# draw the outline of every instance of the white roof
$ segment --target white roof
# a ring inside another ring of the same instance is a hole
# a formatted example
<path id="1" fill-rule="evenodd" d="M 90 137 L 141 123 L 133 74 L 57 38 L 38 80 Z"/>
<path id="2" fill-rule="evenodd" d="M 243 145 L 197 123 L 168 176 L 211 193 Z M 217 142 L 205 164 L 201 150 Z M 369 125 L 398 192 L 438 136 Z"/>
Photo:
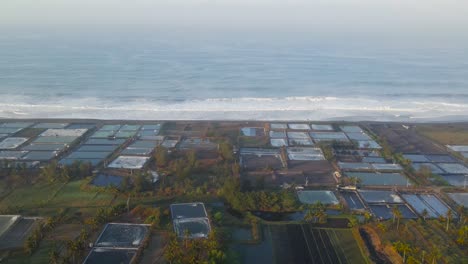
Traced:
<path id="1" fill-rule="evenodd" d="M 4 140 L 0 142 L 0 149 L 14 149 L 18 147 L 28 140 L 28 138 L 18 137 L 8 137 L 10 138 L 5 138 Z"/>
<path id="2" fill-rule="evenodd" d="M 89 129 L 81 128 L 79 129 L 48 129 L 41 134 L 41 136 L 50 136 L 48 137 L 54 136 L 58 137 L 59 136 L 72 136 L 79 137 L 86 133 L 88 130 Z"/>
<path id="3" fill-rule="evenodd" d="M 109 168 L 133 169 L 139 169 L 143 168 L 143 167 L 149 159 L 149 157 L 133 156 L 120 156 L 117 158 L 108 165 Z"/>

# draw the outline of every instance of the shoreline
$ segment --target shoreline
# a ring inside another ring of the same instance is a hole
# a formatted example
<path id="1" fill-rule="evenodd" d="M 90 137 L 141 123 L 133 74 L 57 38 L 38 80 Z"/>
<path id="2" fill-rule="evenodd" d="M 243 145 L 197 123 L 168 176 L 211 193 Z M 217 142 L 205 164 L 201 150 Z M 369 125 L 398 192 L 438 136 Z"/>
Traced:
<path id="1" fill-rule="evenodd" d="M 118 119 L 104 119 L 82 118 L 4 118 L 0 117 L 0 122 L 42 122 L 65 123 L 95 123 L 112 124 L 124 122 L 129 123 L 147 124 L 157 122 L 161 123 L 168 122 L 175 122 L 207 123 L 218 122 L 238 124 L 239 123 L 252 123 L 261 122 L 270 123 L 274 122 L 283 123 L 308 123 L 327 124 L 331 123 L 342 124 L 350 123 L 357 124 L 367 124 L 378 123 L 383 124 L 387 123 L 396 124 L 451 124 L 468 124 L 468 120 L 447 120 L 443 121 L 423 120 L 404 121 L 398 120 L 390 121 L 368 120 L 353 120 L 353 118 L 341 119 L 341 118 L 326 120 L 306 120 L 284 119 L 267 120 L 257 119 L 241 119 L 237 120 L 227 119 L 208 119 L 204 120 L 194 119 L 125 119 L 122 118 Z"/>

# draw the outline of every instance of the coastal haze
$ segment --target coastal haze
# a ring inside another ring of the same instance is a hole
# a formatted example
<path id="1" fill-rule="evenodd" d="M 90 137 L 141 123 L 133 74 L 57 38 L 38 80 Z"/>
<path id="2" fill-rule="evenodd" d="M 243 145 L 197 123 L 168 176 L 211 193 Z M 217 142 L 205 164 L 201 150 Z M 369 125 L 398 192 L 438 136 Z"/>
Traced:
<path id="1" fill-rule="evenodd" d="M 468 20 L 465 16 L 468 4 L 458 1 L 423 1 L 380 3 L 373 1 L 295 1 L 284 3 L 265 1 L 166 1 L 135 1 L 130 3 L 110 1 L 43 1 L 1 1 L 0 10 L 0 118 L 92 118 L 115 119 L 231 119 L 236 120 L 255 119 L 334 120 L 425 121 L 468 120 Z"/>

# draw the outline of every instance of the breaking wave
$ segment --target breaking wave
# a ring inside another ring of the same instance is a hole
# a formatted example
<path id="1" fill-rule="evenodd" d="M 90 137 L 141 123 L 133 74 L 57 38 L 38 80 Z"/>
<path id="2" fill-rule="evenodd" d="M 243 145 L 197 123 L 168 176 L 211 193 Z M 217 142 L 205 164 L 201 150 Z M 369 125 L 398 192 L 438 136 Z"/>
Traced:
<path id="1" fill-rule="evenodd" d="M 418 120 L 431 121 L 442 121 L 449 120 L 468 121 L 468 102 L 462 98 L 457 99 L 453 98 L 428 97 L 326 97 L 314 96 L 292 97 L 252 97 L 230 98 L 214 98 L 183 100 L 164 100 L 153 98 L 134 97 L 130 98 L 117 97 L 113 98 L 93 97 L 86 97 L 80 98 L 64 96 L 49 97 L 41 98 L 23 95 L 19 96 L 8 95 L 0 99 L 0 118 L 73 118 L 108 119 L 163 120 L 307 120 L 334 120 L 338 119 L 361 120 L 390 121 Z"/>

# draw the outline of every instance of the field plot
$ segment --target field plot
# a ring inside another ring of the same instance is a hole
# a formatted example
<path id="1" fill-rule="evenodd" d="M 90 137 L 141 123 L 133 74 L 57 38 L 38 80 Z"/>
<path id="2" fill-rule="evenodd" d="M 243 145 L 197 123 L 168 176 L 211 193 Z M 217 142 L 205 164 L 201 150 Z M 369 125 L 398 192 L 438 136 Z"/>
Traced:
<path id="1" fill-rule="evenodd" d="M 161 144 L 162 147 L 167 148 L 175 148 L 177 145 L 179 141 L 180 140 L 174 139 L 165 139 Z"/>
<path id="2" fill-rule="evenodd" d="M 8 137 L 10 138 L 5 138 L 4 140 L 0 142 L 0 149 L 16 149 L 28 140 L 28 138 L 18 137 Z"/>
<path id="3" fill-rule="evenodd" d="M 0 127 L 7 128 L 24 128 L 32 126 L 35 123 L 31 122 L 8 122 L 0 125 Z"/>
<path id="4" fill-rule="evenodd" d="M 447 145 L 447 147 L 453 151 L 458 152 L 468 152 L 468 145 Z"/>
<path id="5" fill-rule="evenodd" d="M 404 154 L 403 156 L 404 158 L 409 160 L 414 163 L 426 163 L 430 162 L 428 158 L 425 157 L 427 156 L 420 154 Z"/>
<path id="6" fill-rule="evenodd" d="M 118 124 L 116 125 L 105 125 L 100 128 L 100 130 L 105 131 L 118 131 L 121 127 L 123 125 Z"/>
<path id="7" fill-rule="evenodd" d="M 21 148 L 23 149 L 21 150 L 36 151 L 55 151 L 59 152 L 63 150 L 67 147 L 67 144 L 63 144 L 31 144 Z"/>
<path id="8" fill-rule="evenodd" d="M 458 123 L 460 124 L 440 125 L 435 126 L 433 125 L 419 125 L 417 128 L 417 132 L 441 144 L 446 145 L 468 145 L 468 125 L 465 123 Z"/>
<path id="9" fill-rule="evenodd" d="M 184 203 L 182 204 L 173 204 L 170 206 L 174 229 L 178 237 L 184 237 L 187 231 L 190 238 L 196 238 L 207 237 L 211 230 L 210 222 L 207 216 L 206 210 L 203 203 Z"/>
<path id="10" fill-rule="evenodd" d="M 362 172 L 347 172 L 345 175 L 348 177 L 356 177 L 360 180 L 362 185 L 372 185 L 379 186 L 377 185 L 390 186 L 402 186 L 411 185 L 408 180 L 405 176 L 399 173 L 382 173 Z"/>
<path id="11" fill-rule="evenodd" d="M 91 138 L 104 138 L 113 137 L 115 135 L 116 131 L 104 130 L 100 130 L 96 131 L 92 136 L 91 134 Z"/>
<path id="12" fill-rule="evenodd" d="M 85 129 L 81 128 L 83 129 L 48 129 L 42 133 L 41 134 L 40 136 L 43 137 L 76 137 L 76 138 L 80 137 L 85 134 L 88 130 L 89 129 Z"/>
<path id="13" fill-rule="evenodd" d="M 113 198 L 113 194 L 88 191 L 84 191 L 80 189 L 81 185 L 85 183 L 85 180 L 81 180 L 79 181 L 72 181 L 63 186 L 53 199 L 48 202 L 47 207 L 74 207 L 105 206 L 109 205 Z"/>
<path id="14" fill-rule="evenodd" d="M 127 169 L 142 169 L 149 159 L 149 157 L 125 156 L 119 156 L 107 166 L 110 168 Z"/>
<path id="15" fill-rule="evenodd" d="M 240 151 L 240 163 L 242 167 L 248 170 L 259 170 L 264 169 L 269 167 L 274 169 L 278 169 L 283 168 L 283 162 L 279 150 L 275 149 L 262 149 L 242 148 Z"/>
<path id="16" fill-rule="evenodd" d="M 437 174 L 443 174 L 444 172 L 443 170 L 436 165 L 432 163 L 413 163 L 412 166 L 416 171 L 420 171 L 421 169 L 425 167 L 429 169 L 432 173 Z"/>
<path id="17" fill-rule="evenodd" d="M 77 138 L 78 137 L 72 136 L 42 136 L 37 138 L 31 143 L 36 144 L 70 144 L 74 142 Z"/>
<path id="18" fill-rule="evenodd" d="M 175 230 L 178 237 L 185 237 L 187 232 L 188 238 L 202 238 L 207 237 L 211 229 L 210 224 L 208 218 L 189 218 L 187 219 L 176 219 L 173 221 Z"/>
<path id="19" fill-rule="evenodd" d="M 342 192 L 340 193 L 345 200 L 351 210 L 364 210 L 365 208 L 365 207 L 361 199 L 357 194 L 356 192 Z"/>
<path id="20" fill-rule="evenodd" d="M 58 155 L 58 152 L 54 151 L 31 151 L 23 157 L 22 158 L 23 160 L 42 161 L 46 161 L 50 160 Z"/>
<path id="21" fill-rule="evenodd" d="M 343 229 L 322 229 L 314 228 L 309 225 L 299 225 L 273 225 L 267 226 L 271 236 L 274 260 L 272 263 L 329 263 L 333 264 L 342 263 L 368 263 L 363 255 L 353 235 L 351 230 Z"/>
<path id="22" fill-rule="evenodd" d="M 39 123 L 35 125 L 34 124 L 33 128 L 50 129 L 61 129 L 66 127 L 70 124 L 66 123 Z"/>
<path id="23" fill-rule="evenodd" d="M 285 131 L 275 131 L 271 130 L 270 132 L 269 130 L 269 134 L 270 138 L 286 138 L 286 136 L 287 136 Z"/>
<path id="24" fill-rule="evenodd" d="M 139 139 L 144 140 L 158 140 L 163 136 L 158 136 L 159 132 L 159 130 L 142 130 L 138 132 L 138 135 Z M 159 140 L 162 141 L 162 140 L 163 139 Z"/>
<path id="25" fill-rule="evenodd" d="M 358 140 L 360 141 L 356 141 L 358 145 L 358 148 L 363 149 L 381 149 L 382 147 L 376 142 L 372 140 Z"/>
<path id="26" fill-rule="evenodd" d="M 19 215 L 0 215 L 0 237 L 14 224 L 17 222 L 20 217 Z"/>
<path id="27" fill-rule="evenodd" d="M 5 250 L 5 249 L 22 248 L 26 239 L 33 229 L 35 225 L 37 220 L 33 218 L 22 218 L 22 217 L 14 223 L 4 234 L 0 236 L 0 249 Z"/>
<path id="28" fill-rule="evenodd" d="M 451 156 L 449 155 L 436 155 L 433 154 L 429 155 L 425 155 L 425 156 L 430 162 L 445 163 L 457 163 L 458 161 Z"/>
<path id="29" fill-rule="evenodd" d="M 203 203 L 183 203 L 181 204 L 172 204 L 170 208 L 171 210 L 171 215 L 173 219 L 188 218 L 194 218 L 207 217 L 207 213 Z"/>
<path id="30" fill-rule="evenodd" d="M 288 124 L 289 129 L 296 130 L 310 130 L 310 126 L 307 124 L 302 124 L 298 123 L 300 124 Z"/>
<path id="31" fill-rule="evenodd" d="M 271 123 L 270 125 L 270 129 L 283 129 L 283 130 L 288 128 L 287 124 L 279 123 Z"/>
<path id="32" fill-rule="evenodd" d="M 368 171 L 373 170 L 372 166 L 368 163 L 358 162 L 338 162 L 338 166 L 339 166 L 341 170 L 346 171 Z"/>
<path id="33" fill-rule="evenodd" d="M 346 133 L 340 132 L 311 132 L 309 133 L 313 140 L 318 141 L 345 141 L 345 142 L 349 141 L 349 140 L 345 134 Z"/>
<path id="34" fill-rule="evenodd" d="M 425 210 L 428 214 L 428 217 L 433 218 L 440 216 L 445 216 L 445 215 L 449 209 L 446 205 L 439 200 L 436 196 L 428 194 L 403 194 L 402 196 L 406 201 L 417 213 L 421 215 Z"/>
<path id="35" fill-rule="evenodd" d="M 381 164 L 377 163 L 373 163 L 375 164 L 371 164 L 372 168 L 377 171 L 402 171 L 403 169 L 399 164 L 383 163 Z"/>
<path id="36" fill-rule="evenodd" d="M 137 249 L 124 249 L 102 248 L 93 248 L 90 253 L 85 260 L 83 264 L 112 264 L 116 263 L 123 264 L 131 264 L 137 252 Z"/>
<path id="37" fill-rule="evenodd" d="M 358 190 L 359 193 L 365 202 L 370 203 L 403 203 L 403 201 L 400 196 L 395 193 L 392 191 L 384 191 L 364 190 Z"/>
<path id="38" fill-rule="evenodd" d="M 344 132 L 349 133 L 360 133 L 364 131 L 358 126 L 354 125 L 343 125 L 341 127 L 340 125 L 340 129 Z"/>
<path id="39" fill-rule="evenodd" d="M 289 145 L 294 146 L 312 146 L 314 145 L 313 141 L 309 138 L 300 138 L 302 139 L 296 138 L 294 139 L 290 138 L 288 142 L 289 142 Z"/>
<path id="40" fill-rule="evenodd" d="M 74 151 L 77 152 L 108 152 L 110 153 L 115 151 L 118 147 L 117 145 L 83 145 Z"/>
<path id="41" fill-rule="evenodd" d="M 327 124 L 311 124 L 311 126 L 312 130 L 323 131 L 332 131 L 334 130 L 332 126 Z"/>
<path id="42" fill-rule="evenodd" d="M 3 199 L 0 203 L 0 208 L 14 207 L 15 206 L 24 207 L 25 209 L 34 208 L 38 207 L 41 203 L 47 203 L 62 186 L 59 184 L 36 184 L 32 186 L 22 187 L 16 189 Z"/>
<path id="43" fill-rule="evenodd" d="M 231 249 L 236 252 L 239 256 L 240 263 L 247 264 L 273 263 L 275 263 L 273 255 L 273 251 L 271 234 L 269 230 L 268 226 L 262 226 L 262 239 L 259 243 L 251 244 L 252 243 L 247 244 L 237 243 L 231 246 Z"/>
<path id="44" fill-rule="evenodd" d="M 216 149 L 218 145 L 216 143 L 212 142 L 208 139 L 196 138 L 187 138 L 183 140 L 182 140 L 177 148 L 182 149 L 187 149 L 206 150 L 214 150 Z"/>
<path id="45" fill-rule="evenodd" d="M 386 160 L 384 158 L 380 157 L 372 157 L 366 156 L 362 158 L 362 162 L 367 163 L 386 163 Z"/>
<path id="46" fill-rule="evenodd" d="M 335 184 L 336 182 L 332 175 L 333 169 L 332 165 L 326 160 L 288 160 L 288 166 L 289 172 L 294 172 L 303 174 L 305 177 L 308 185 L 326 185 Z"/>
<path id="47" fill-rule="evenodd" d="M 125 143 L 127 141 L 124 139 L 102 139 L 90 138 L 83 144 L 86 145 L 121 145 Z"/>
<path id="48" fill-rule="evenodd" d="M 467 208 L 468 208 L 468 193 L 448 193 L 449 197 L 455 201 L 458 205 L 462 205 Z"/>
<path id="49" fill-rule="evenodd" d="M 241 132 L 243 136 L 254 137 L 256 137 L 265 136 L 265 132 L 264 128 L 256 127 L 243 127 L 245 128 L 241 128 Z"/>
<path id="50" fill-rule="evenodd" d="M 368 135 L 362 132 L 355 132 L 351 133 L 346 133 L 349 139 L 359 141 L 366 141 L 373 140 Z"/>
<path id="51" fill-rule="evenodd" d="M 443 170 L 448 174 L 468 174 L 468 168 L 465 166 L 461 164 L 457 163 L 437 163 L 437 166 Z"/>
<path id="52" fill-rule="evenodd" d="M 12 160 L 16 160 L 20 159 L 28 153 L 30 152 L 26 151 L 0 151 L 0 159 Z"/>
<path id="53" fill-rule="evenodd" d="M 313 204 L 317 202 L 319 202 L 323 204 L 331 204 L 336 205 L 340 203 L 332 191 L 324 191 L 318 190 L 320 191 L 305 190 L 307 191 L 299 191 L 297 192 L 298 198 L 301 203 L 308 204 Z"/>
<path id="54" fill-rule="evenodd" d="M 288 142 L 286 138 L 271 138 L 270 141 L 271 146 L 276 147 L 288 146 Z"/>
<path id="55" fill-rule="evenodd" d="M 120 176 L 108 175 L 103 174 L 99 174 L 92 180 L 91 184 L 95 186 L 101 187 L 105 187 L 114 186 L 119 187 L 122 183 L 124 181 L 124 177 Z"/>
<path id="56" fill-rule="evenodd" d="M 462 187 L 465 186 L 465 182 L 467 187 L 468 185 L 468 178 L 463 175 L 459 174 L 457 175 L 441 175 L 440 177 L 442 178 L 451 185 L 454 186 L 458 186 Z"/>
<path id="57" fill-rule="evenodd" d="M 445 154 L 445 151 L 441 148 L 437 146 L 430 140 L 418 134 L 412 126 L 408 129 L 399 124 L 370 124 L 371 130 L 378 135 L 386 140 L 396 153 L 411 153 L 415 154 L 422 153 Z"/>
<path id="58" fill-rule="evenodd" d="M 307 132 L 298 132 L 288 131 L 287 134 L 288 138 L 293 139 L 308 139 L 310 138 Z"/>
<path id="59" fill-rule="evenodd" d="M 4 127 L 0 127 L 0 134 L 3 136 L 8 136 L 16 133 L 22 130 L 22 128 L 16 128 Z"/>
<path id="60" fill-rule="evenodd" d="M 132 248 L 138 248 L 149 233 L 149 225 L 132 224 L 118 223 L 108 223 L 98 238 L 95 244 L 95 247 L 109 247 Z"/>
<path id="61" fill-rule="evenodd" d="M 72 123 L 65 128 L 70 129 L 92 129 L 96 127 L 96 124 L 92 123 Z"/>
<path id="62" fill-rule="evenodd" d="M 382 219 L 389 219 L 393 218 L 393 207 L 396 206 L 401 213 L 402 214 L 402 218 L 409 219 L 414 219 L 418 217 L 418 216 L 409 209 L 407 205 L 401 204 L 397 205 L 381 204 L 373 204 L 369 205 L 369 207 L 372 212 L 377 218 Z"/>
<path id="63" fill-rule="evenodd" d="M 64 165 L 69 166 L 78 162 L 79 163 L 84 163 L 89 164 L 92 166 L 96 166 L 103 161 L 100 159 L 70 159 L 64 158 L 59 161 L 59 164 L 63 166 Z"/>
<path id="64" fill-rule="evenodd" d="M 325 158 L 320 148 L 316 148 L 298 147 L 289 147 L 288 149 L 287 147 L 288 158 L 291 160 L 300 160 L 304 161 L 307 160 L 312 161 L 316 161 L 325 160 Z"/>
<path id="65" fill-rule="evenodd" d="M 116 135 L 113 135 L 117 138 L 129 138 L 134 137 L 137 133 L 137 131 L 123 131 L 121 130 L 114 134 Z"/>

